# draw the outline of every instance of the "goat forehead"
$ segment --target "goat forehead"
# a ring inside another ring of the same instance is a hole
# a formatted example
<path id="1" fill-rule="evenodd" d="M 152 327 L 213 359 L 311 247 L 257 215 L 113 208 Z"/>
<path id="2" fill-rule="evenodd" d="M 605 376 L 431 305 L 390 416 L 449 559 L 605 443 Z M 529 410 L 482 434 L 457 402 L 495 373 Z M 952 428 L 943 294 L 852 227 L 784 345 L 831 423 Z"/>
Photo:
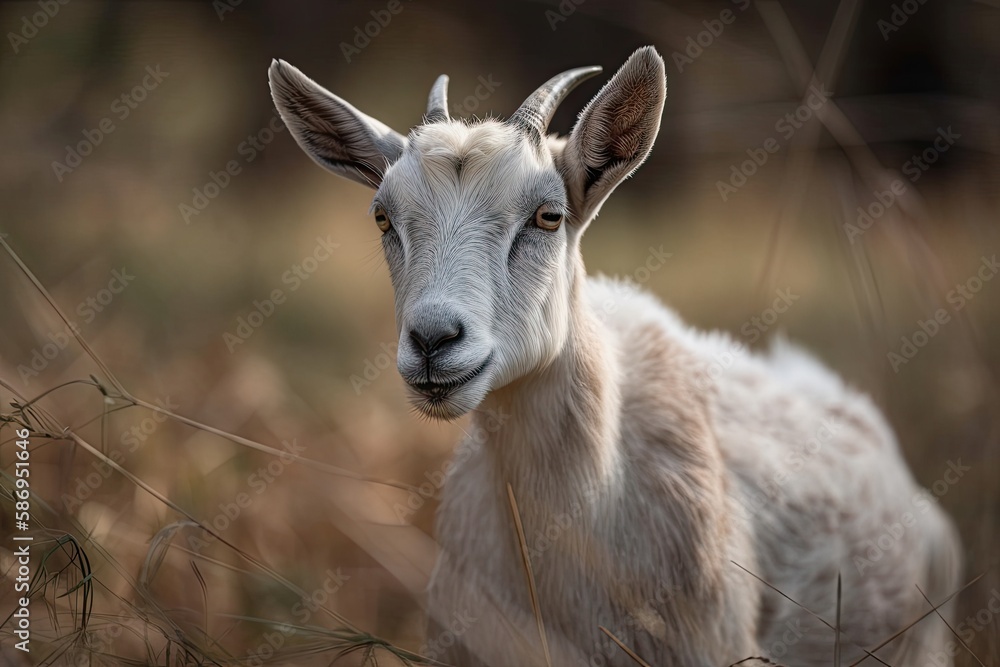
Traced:
<path id="1" fill-rule="evenodd" d="M 420 126 L 411 135 L 407 156 L 432 186 L 441 186 L 451 183 L 464 183 L 467 187 L 478 184 L 484 187 L 516 187 L 525 176 L 551 163 L 551 158 L 538 154 L 518 129 L 493 121 L 489 121 L 468 125 L 459 121 Z"/>
<path id="2" fill-rule="evenodd" d="M 469 124 L 461 121 L 451 121 L 420 126 L 412 130 L 408 144 L 409 149 L 425 160 L 436 161 L 443 157 L 472 161 L 494 159 L 504 154 L 513 152 L 519 156 L 523 155 L 527 143 L 523 134 L 517 128 L 495 121 L 486 121 Z"/>
<path id="3" fill-rule="evenodd" d="M 518 129 L 495 121 L 485 121 L 473 124 L 453 121 L 417 127 L 411 134 L 406 152 L 393 166 L 386 178 L 384 190 L 389 200 L 428 216 L 444 215 L 450 218 L 476 218 L 502 211 L 513 213 L 547 199 L 561 199 L 562 183 L 548 152 L 539 152 Z"/>

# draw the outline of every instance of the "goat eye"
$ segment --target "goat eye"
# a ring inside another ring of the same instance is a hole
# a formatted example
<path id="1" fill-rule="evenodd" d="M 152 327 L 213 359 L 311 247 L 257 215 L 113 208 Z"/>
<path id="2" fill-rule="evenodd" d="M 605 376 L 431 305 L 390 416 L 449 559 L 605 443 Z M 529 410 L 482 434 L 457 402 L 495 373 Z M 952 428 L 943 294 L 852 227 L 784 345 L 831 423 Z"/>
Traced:
<path id="1" fill-rule="evenodd" d="M 537 226 L 543 229 L 551 231 L 558 229 L 562 222 L 564 215 L 549 204 L 544 204 L 537 209 L 534 217 L 534 221 Z"/>
<path id="2" fill-rule="evenodd" d="M 387 232 L 391 227 L 391 222 L 387 213 L 381 206 L 375 207 L 374 216 L 375 220 L 378 227 L 383 233 Z"/>

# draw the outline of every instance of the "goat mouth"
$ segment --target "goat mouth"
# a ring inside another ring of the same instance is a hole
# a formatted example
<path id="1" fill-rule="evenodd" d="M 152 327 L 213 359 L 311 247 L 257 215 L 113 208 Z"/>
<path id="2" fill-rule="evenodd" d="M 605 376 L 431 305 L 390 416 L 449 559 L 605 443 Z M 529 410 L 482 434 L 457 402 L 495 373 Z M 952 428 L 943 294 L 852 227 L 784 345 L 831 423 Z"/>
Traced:
<path id="1" fill-rule="evenodd" d="M 492 351 L 485 360 L 477 367 L 445 382 L 425 382 L 411 383 L 411 386 L 427 398 L 433 401 L 446 399 L 448 395 L 470 382 L 484 372 L 492 361 L 493 357 Z"/>

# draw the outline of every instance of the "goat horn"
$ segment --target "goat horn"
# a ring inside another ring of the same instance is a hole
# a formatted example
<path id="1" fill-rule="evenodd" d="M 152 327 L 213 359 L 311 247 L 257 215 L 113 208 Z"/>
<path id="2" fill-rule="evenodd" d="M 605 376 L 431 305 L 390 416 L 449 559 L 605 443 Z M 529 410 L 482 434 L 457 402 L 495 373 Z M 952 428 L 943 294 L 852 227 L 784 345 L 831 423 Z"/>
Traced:
<path id="1" fill-rule="evenodd" d="M 426 116 L 426 122 L 430 123 L 451 120 L 447 108 L 447 95 L 449 79 L 447 75 L 443 74 L 438 77 L 431 90 L 428 100 L 428 106 Z"/>
<path id="2" fill-rule="evenodd" d="M 525 101 L 507 122 L 537 134 L 539 139 L 544 136 L 557 107 L 569 93 L 585 80 L 598 74 L 602 71 L 601 67 L 592 66 L 569 70 L 553 77 L 534 92 Z"/>

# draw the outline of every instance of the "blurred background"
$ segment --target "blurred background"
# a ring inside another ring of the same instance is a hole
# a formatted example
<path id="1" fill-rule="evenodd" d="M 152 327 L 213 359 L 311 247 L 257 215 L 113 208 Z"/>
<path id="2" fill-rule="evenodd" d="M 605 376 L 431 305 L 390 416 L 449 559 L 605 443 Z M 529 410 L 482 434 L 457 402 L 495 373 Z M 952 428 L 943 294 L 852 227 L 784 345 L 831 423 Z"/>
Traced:
<path id="1" fill-rule="evenodd" d="M 723 329 L 755 349 L 780 331 L 809 348 L 884 408 L 916 477 L 958 522 L 967 554 L 967 579 L 986 574 L 961 593 L 959 619 L 976 619 L 968 646 L 984 664 L 1000 665 L 998 594 L 1000 285 L 996 255 L 1000 247 L 1000 3 L 990 0 L 880 2 L 579 0 L 454 3 L 441 0 L 125 2 L 43 0 L 0 4 L 0 114 L 2 218 L 0 264 L 0 482 L 0 571 L 13 583 L 15 426 L 31 426 L 34 555 L 32 664 L 360 664 L 376 655 L 385 665 L 422 649 L 421 592 L 433 561 L 433 515 L 441 470 L 466 425 L 430 423 L 410 413 L 396 368 L 392 295 L 376 228 L 367 214 L 371 191 L 316 168 L 275 119 L 265 71 L 280 56 L 356 106 L 402 132 L 419 123 L 435 76 L 449 73 L 452 116 L 507 116 L 547 77 L 574 66 L 602 65 L 606 75 L 585 83 L 563 103 L 550 128 L 566 134 L 580 109 L 635 48 L 652 43 L 667 61 L 669 94 L 659 138 L 649 162 L 610 199 L 582 243 L 589 272 L 631 276 L 699 327 Z M 14 593 L 6 581 L 0 596 L 2 656 L 15 664 Z M 957 665 L 981 664 L 961 647 Z"/>

